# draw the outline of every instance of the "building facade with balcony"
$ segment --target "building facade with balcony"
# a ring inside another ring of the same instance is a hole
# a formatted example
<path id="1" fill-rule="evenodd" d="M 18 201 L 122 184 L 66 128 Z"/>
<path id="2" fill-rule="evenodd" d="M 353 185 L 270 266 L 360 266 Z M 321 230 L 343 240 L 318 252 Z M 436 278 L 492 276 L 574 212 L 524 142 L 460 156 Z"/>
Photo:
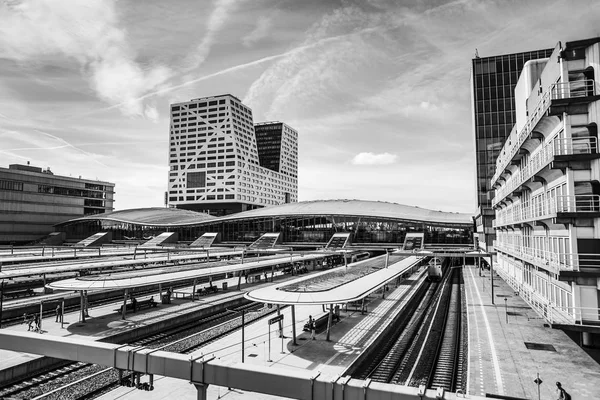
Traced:
<path id="1" fill-rule="evenodd" d="M 557 44 L 549 58 L 526 62 L 515 89 L 515 124 L 496 161 L 496 169 L 490 183 L 496 192 L 492 202 L 495 212 L 494 226 L 496 233 L 495 248 L 497 252 L 496 270 L 539 314 L 553 325 L 581 333 L 582 344 L 598 347 L 600 343 L 600 156 L 598 149 L 597 123 L 600 118 L 599 84 L 594 72 L 600 68 L 600 38 Z"/>
<path id="2" fill-rule="evenodd" d="M 274 205 L 297 202 L 298 196 L 298 132 L 279 121 L 254 125 L 252 111 L 233 95 L 225 95 L 201 98 L 171 105 L 168 200 L 169 206 L 203 212 L 218 216 Z"/>
<path id="3" fill-rule="evenodd" d="M 8 168 L 0 168 L 0 244 L 22 244 L 35 241 L 53 232 L 56 224 L 87 215 L 100 214 L 113 211 L 114 197 L 114 183 L 55 175 L 50 170 L 28 165 L 11 164 Z"/>
<path id="4" fill-rule="evenodd" d="M 495 171 L 496 160 L 503 146 L 515 123 L 515 95 L 514 90 L 524 65 L 530 60 L 548 58 L 554 49 L 544 49 L 486 57 L 472 58 L 471 76 L 472 122 L 476 161 L 476 175 L 477 213 L 475 220 L 479 245 L 484 251 L 491 251 L 495 234 L 492 224 L 494 217 L 494 211 L 491 204 L 494 192 L 490 185 L 490 181 Z"/>

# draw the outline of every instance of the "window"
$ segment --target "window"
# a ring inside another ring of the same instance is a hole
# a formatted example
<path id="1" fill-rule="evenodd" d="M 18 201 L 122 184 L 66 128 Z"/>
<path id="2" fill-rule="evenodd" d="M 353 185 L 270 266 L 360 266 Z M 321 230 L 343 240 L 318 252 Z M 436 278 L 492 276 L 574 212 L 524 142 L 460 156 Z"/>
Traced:
<path id="1" fill-rule="evenodd" d="M 187 188 L 194 188 L 205 187 L 206 185 L 206 173 L 204 172 L 188 172 L 187 175 Z"/>
<path id="2" fill-rule="evenodd" d="M 23 191 L 23 183 L 21 182 L 12 181 L 0 180 L 0 190 L 8 190 L 19 191 Z"/>

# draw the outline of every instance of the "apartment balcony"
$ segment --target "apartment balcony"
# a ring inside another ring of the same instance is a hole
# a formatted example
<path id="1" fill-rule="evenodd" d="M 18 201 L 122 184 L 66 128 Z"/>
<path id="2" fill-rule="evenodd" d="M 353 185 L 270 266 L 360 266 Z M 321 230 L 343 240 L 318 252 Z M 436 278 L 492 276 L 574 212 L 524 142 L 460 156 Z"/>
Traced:
<path id="1" fill-rule="evenodd" d="M 573 113 L 586 112 L 587 104 L 600 98 L 597 94 L 598 92 L 595 80 L 581 80 L 570 82 L 561 82 L 551 85 L 540 100 L 531 114 L 527 123 L 516 137 L 509 137 L 504 146 L 503 151 L 497 159 L 496 172 L 493 177 L 491 182 L 494 186 L 500 177 L 506 172 L 508 166 L 518 153 L 524 142 L 528 139 L 540 120 L 547 115 L 557 115 L 563 112 Z"/>
<path id="2" fill-rule="evenodd" d="M 543 269 L 559 275 L 559 280 L 564 281 L 571 281 L 578 277 L 600 277 L 600 254 L 592 253 L 560 253 L 548 251 L 520 245 L 516 245 L 496 240 L 493 245 L 496 250 L 503 253 L 531 264 Z"/>
<path id="3" fill-rule="evenodd" d="M 539 174 L 547 168 L 552 169 L 560 169 L 564 170 L 565 168 L 582 169 L 589 168 L 589 164 L 590 160 L 600 158 L 600 153 L 598 150 L 598 139 L 593 136 L 581 136 L 583 137 L 561 138 L 556 138 L 543 146 L 541 150 L 531 157 L 527 165 L 511 177 L 501 189 L 496 191 L 496 195 L 492 201 L 492 206 L 495 206 L 505 199 L 521 191 L 523 184 L 528 180 Z"/>
<path id="4" fill-rule="evenodd" d="M 526 223 L 567 224 L 573 224 L 577 218 L 596 218 L 600 217 L 600 195 L 575 195 L 573 196 L 558 196 L 555 198 L 547 199 L 540 201 L 532 201 L 519 204 L 497 211 L 493 226 L 497 228 L 504 226 Z"/>
<path id="5" fill-rule="evenodd" d="M 574 329 L 591 332 L 600 332 L 599 319 L 600 309 L 596 308 L 561 306 L 543 296 L 529 285 L 516 279 L 501 268 L 496 264 L 494 268 L 500 276 L 517 294 L 535 310 L 537 314 L 543 318 L 555 328 L 564 329 Z"/>

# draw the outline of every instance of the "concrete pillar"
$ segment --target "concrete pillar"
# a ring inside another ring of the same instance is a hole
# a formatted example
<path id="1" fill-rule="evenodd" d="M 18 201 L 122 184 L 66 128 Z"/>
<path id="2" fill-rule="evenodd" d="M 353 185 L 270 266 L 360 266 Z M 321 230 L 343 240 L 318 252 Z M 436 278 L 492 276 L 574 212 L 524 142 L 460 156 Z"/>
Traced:
<path id="1" fill-rule="evenodd" d="M 271 282 L 273 282 L 274 278 L 274 273 L 275 267 L 273 264 L 271 274 Z"/>
<path id="2" fill-rule="evenodd" d="M 162 302 L 162 283 L 159 283 L 159 302 Z"/>
<path id="3" fill-rule="evenodd" d="M 128 289 L 125 289 L 124 292 L 124 300 L 122 310 L 122 319 L 125 319 L 126 313 L 126 308 L 128 292 Z"/>
<path id="4" fill-rule="evenodd" d="M 84 296 L 84 292 L 82 289 L 80 292 L 80 322 L 85 322 L 85 313 Z"/>
<path id="5" fill-rule="evenodd" d="M 85 317 L 89 317 L 89 313 L 88 306 L 89 306 L 87 290 L 86 290 L 83 292 L 84 296 L 84 315 Z"/>
<path id="6" fill-rule="evenodd" d="M 242 272 L 244 271 L 239 271 L 238 282 L 237 286 L 237 290 L 240 290 L 241 288 L 241 284 Z"/>
<path id="7" fill-rule="evenodd" d="M 196 294 L 196 287 L 197 281 L 198 280 L 194 279 L 193 284 L 192 297 L 192 301 L 194 301 Z"/>
<path id="8" fill-rule="evenodd" d="M 328 319 L 327 331 L 326 338 L 327 341 L 330 341 L 330 331 L 332 323 L 333 313 L 333 304 L 330 304 Z"/>
<path id="9" fill-rule="evenodd" d="M 209 385 L 205 384 L 194 383 L 195 388 L 196 386 L 197 392 L 197 400 L 206 400 L 207 398 L 207 390 L 208 386 Z"/>
<path id="10" fill-rule="evenodd" d="M 277 335 L 281 338 L 284 336 L 283 331 L 283 323 L 284 322 L 280 321 L 278 323 L 279 335 Z M 281 311 L 280 306 L 281 305 L 277 304 L 277 314 L 278 316 L 281 315 Z"/>
<path id="11" fill-rule="evenodd" d="M 296 327 L 295 322 L 296 324 L 295 317 L 295 305 L 293 305 L 291 306 L 292 324 L 293 343 L 293 345 L 297 345 L 296 338 Z"/>

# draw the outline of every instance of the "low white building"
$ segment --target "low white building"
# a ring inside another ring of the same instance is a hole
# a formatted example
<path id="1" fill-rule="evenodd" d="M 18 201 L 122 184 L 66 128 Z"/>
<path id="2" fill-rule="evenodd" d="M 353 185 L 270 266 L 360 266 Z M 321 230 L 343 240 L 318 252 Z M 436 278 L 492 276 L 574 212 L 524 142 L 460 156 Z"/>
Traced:
<path id="1" fill-rule="evenodd" d="M 267 206 L 295 202 L 298 198 L 298 132 L 281 122 L 265 123 L 256 126 L 260 137 L 258 142 L 251 109 L 231 94 L 217 96 L 201 98 L 171 105 L 168 200 L 169 206 L 205 212 L 215 215 L 224 215 Z"/>
<path id="2" fill-rule="evenodd" d="M 495 212 L 494 227 L 496 231 L 497 270 L 541 316 L 555 326 L 582 333 L 582 345 L 599 345 L 598 327 L 600 323 L 600 160 L 597 125 L 600 114 L 599 87 L 595 72 L 600 66 L 600 38 L 558 43 L 549 59 L 528 61 L 525 65 L 515 89 L 516 123 L 497 160 L 496 171 L 491 183 L 495 190 L 495 196 L 492 202 Z"/>

